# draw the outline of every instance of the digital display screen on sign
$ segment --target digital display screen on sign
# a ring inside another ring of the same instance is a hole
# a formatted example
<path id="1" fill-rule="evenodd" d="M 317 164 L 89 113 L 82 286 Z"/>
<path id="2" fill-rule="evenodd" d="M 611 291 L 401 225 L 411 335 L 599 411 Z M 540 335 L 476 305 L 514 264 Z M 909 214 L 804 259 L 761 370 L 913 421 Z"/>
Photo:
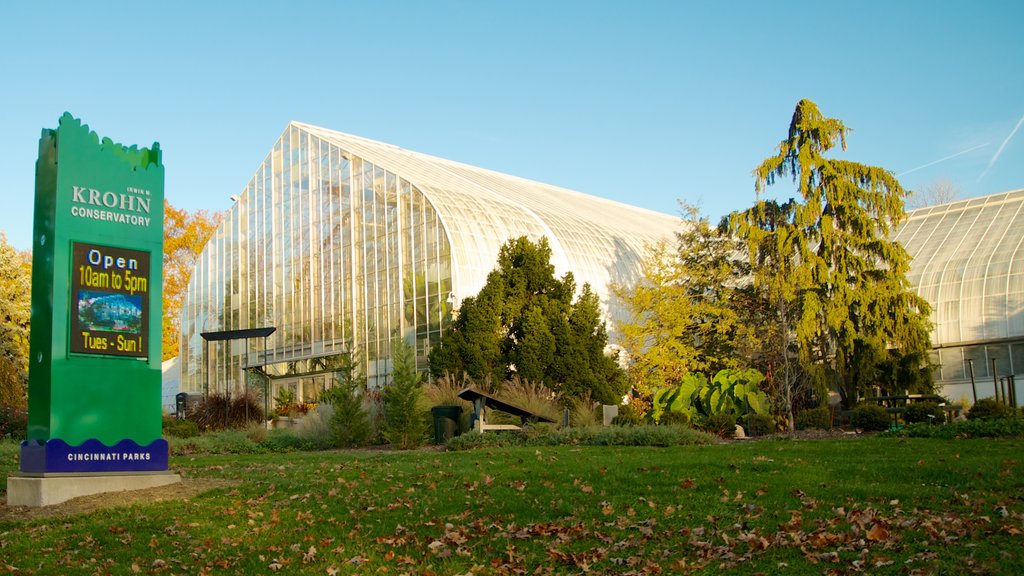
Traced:
<path id="1" fill-rule="evenodd" d="M 75 242 L 72 246 L 70 348 L 73 353 L 108 355 L 147 358 L 149 339 L 148 325 L 150 298 L 150 252 Z"/>

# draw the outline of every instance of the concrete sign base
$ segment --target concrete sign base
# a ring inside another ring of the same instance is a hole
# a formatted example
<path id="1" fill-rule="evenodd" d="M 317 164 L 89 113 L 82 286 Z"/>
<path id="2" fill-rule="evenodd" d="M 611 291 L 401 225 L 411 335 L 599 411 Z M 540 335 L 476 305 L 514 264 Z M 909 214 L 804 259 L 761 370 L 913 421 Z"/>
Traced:
<path id="1" fill-rule="evenodd" d="M 37 507 L 54 505 L 77 497 L 103 493 L 137 490 L 173 484 L 181 481 L 181 475 L 163 472 L 150 474 L 96 475 L 83 476 L 79 475 L 28 476 L 22 475 L 9 476 L 7 484 L 7 505 L 12 506 L 26 506 Z"/>

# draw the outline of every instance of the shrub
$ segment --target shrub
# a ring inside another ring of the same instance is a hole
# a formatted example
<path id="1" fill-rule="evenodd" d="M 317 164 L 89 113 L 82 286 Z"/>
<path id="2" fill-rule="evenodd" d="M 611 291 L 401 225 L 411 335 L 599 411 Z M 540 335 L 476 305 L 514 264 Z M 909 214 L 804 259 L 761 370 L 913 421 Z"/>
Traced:
<path id="1" fill-rule="evenodd" d="M 162 427 L 164 435 L 172 437 L 185 439 L 194 437 L 199 435 L 200 431 L 198 425 L 194 422 L 187 420 L 181 420 L 164 415 Z"/>
<path id="2" fill-rule="evenodd" d="M 590 393 L 588 393 L 581 397 L 571 398 L 568 400 L 570 412 L 570 425 L 578 427 L 595 426 L 601 424 L 603 419 L 601 404 L 591 399 Z"/>
<path id="3" fill-rule="evenodd" d="M 11 438 L 17 440 L 22 440 L 26 438 L 28 422 L 28 413 L 24 409 L 11 406 L 0 406 L 0 438 Z"/>
<path id="4" fill-rule="evenodd" d="M 412 349 L 403 341 L 396 339 L 392 344 L 392 355 L 393 363 L 392 382 L 384 388 L 382 395 L 384 400 L 384 438 L 396 449 L 411 449 L 419 447 L 426 437 L 426 421 L 418 406 L 422 388 L 421 376 L 416 370 Z"/>
<path id="5" fill-rule="evenodd" d="M 885 408 L 876 404 L 863 403 L 857 405 L 853 410 L 851 416 L 851 422 L 854 427 L 867 431 L 877 431 L 886 430 L 890 427 L 891 419 Z"/>
<path id="6" fill-rule="evenodd" d="M 775 423 L 773 418 L 767 414 L 749 414 L 742 420 L 745 425 L 745 431 L 748 436 L 761 436 L 775 432 Z"/>
<path id="7" fill-rule="evenodd" d="M 827 430 L 831 429 L 832 420 L 830 409 L 826 406 L 802 410 L 795 415 L 795 427 L 799 430 L 816 429 Z"/>
<path id="8" fill-rule="evenodd" d="M 570 445 L 593 446 L 660 446 L 705 445 L 715 442 L 715 438 L 709 434 L 683 426 L 670 426 L 640 425 L 638 426 L 617 426 L 607 427 L 599 426 L 550 429 L 545 433 L 533 434 L 520 431 L 479 433 L 471 432 L 450 440 L 447 446 L 452 450 L 465 450 L 487 448 L 501 448 L 519 446 L 553 446 Z"/>
<path id="9" fill-rule="evenodd" d="M 661 416 L 657 424 L 665 425 L 686 426 L 689 424 L 690 420 L 689 416 L 685 413 L 681 412 L 664 412 Z"/>
<path id="10" fill-rule="evenodd" d="M 707 417 L 701 424 L 701 428 L 708 433 L 715 434 L 722 437 L 729 438 L 735 434 L 736 420 L 735 415 L 727 413 L 717 413 Z"/>
<path id="11" fill-rule="evenodd" d="M 329 443 L 334 446 L 347 448 L 365 445 L 369 442 L 372 430 L 367 412 L 363 407 L 363 395 L 354 384 L 339 383 L 333 388 L 326 390 L 322 396 L 323 400 L 330 408 L 330 416 L 326 417 L 327 427 L 325 434 L 330 438 Z"/>
<path id="12" fill-rule="evenodd" d="M 291 432 L 302 441 L 317 449 L 324 449 L 336 446 L 332 427 L 332 419 L 335 415 L 335 408 L 330 404 L 321 402 L 312 410 L 308 411 L 306 415 L 297 421 L 296 425 Z"/>
<path id="13" fill-rule="evenodd" d="M 212 394 L 189 406 L 189 410 L 185 419 L 195 422 L 200 430 L 223 430 L 226 424 L 228 428 L 244 428 L 250 424 L 265 421 L 264 412 L 254 393 L 251 392 L 234 396 L 229 399 L 223 394 Z"/>
<path id="14" fill-rule="evenodd" d="M 970 409 L 967 415 L 968 420 L 1002 419 L 1013 417 L 1014 411 L 1010 407 L 994 398 L 984 398 L 976 402 Z"/>
<path id="15" fill-rule="evenodd" d="M 899 430 L 883 433 L 888 436 L 920 438 L 960 439 L 981 438 L 1007 438 L 1020 439 L 1024 438 L 1024 420 L 1013 418 L 1006 418 L 1002 419 L 979 419 L 955 422 L 942 426 L 935 426 L 923 423 L 910 424 Z"/>
<path id="16" fill-rule="evenodd" d="M 704 445 L 714 443 L 716 438 L 708 434 L 685 426 L 668 426 L 642 425 L 630 427 L 595 427 L 563 429 L 546 436 L 532 440 L 529 445 L 576 445 L 599 446 L 658 446 L 662 447 L 686 445 Z"/>
<path id="17" fill-rule="evenodd" d="M 612 425 L 617 426 L 638 426 L 644 423 L 643 417 L 637 412 L 631 404 L 629 405 L 619 406 L 618 414 L 612 421 Z"/>
<path id="18" fill-rule="evenodd" d="M 929 402 L 916 402 L 908 404 L 904 409 L 902 413 L 903 420 L 907 424 L 921 423 L 942 424 L 945 420 L 945 416 L 943 408 L 936 403 L 927 401 Z"/>

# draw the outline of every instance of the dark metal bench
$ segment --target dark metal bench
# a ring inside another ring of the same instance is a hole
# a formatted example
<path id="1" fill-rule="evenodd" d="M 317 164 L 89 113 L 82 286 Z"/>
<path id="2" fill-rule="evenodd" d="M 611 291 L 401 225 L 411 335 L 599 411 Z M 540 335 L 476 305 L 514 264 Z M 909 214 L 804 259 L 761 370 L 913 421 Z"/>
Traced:
<path id="1" fill-rule="evenodd" d="M 490 430 L 520 430 L 520 426 L 505 424 L 487 424 L 485 418 L 485 411 L 489 408 L 520 417 L 522 425 L 531 422 L 543 422 L 554 423 L 555 421 L 547 417 L 532 412 L 519 406 L 503 401 L 491 395 L 470 387 L 464 389 L 458 393 L 459 398 L 473 403 L 475 423 L 474 428 L 481 433 Z"/>

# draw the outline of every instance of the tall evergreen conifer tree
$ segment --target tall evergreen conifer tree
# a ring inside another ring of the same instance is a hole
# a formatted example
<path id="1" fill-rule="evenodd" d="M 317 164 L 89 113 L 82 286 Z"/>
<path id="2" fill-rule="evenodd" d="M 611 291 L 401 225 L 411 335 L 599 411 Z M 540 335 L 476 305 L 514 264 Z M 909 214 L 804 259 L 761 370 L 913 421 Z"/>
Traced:
<path id="1" fill-rule="evenodd" d="M 894 175 L 884 169 L 829 157 L 828 153 L 838 145 L 845 151 L 848 128 L 840 120 L 824 117 L 813 102 L 802 99 L 797 105 L 786 138 L 779 143 L 778 152 L 754 170 L 758 195 L 781 178 L 793 178 L 799 198 L 782 204 L 759 199 L 751 209 L 729 215 L 723 224 L 748 243 L 755 285 L 772 303 L 782 334 L 783 359 L 790 337 L 797 343 L 800 364 L 820 386 L 838 389 L 848 407 L 855 399 L 859 387 L 871 384 L 854 378 L 858 350 L 894 347 L 902 354 L 923 357 L 929 348 L 929 304 L 911 290 L 906 277 L 911 260 L 901 245 L 890 238 L 893 229 L 905 218 L 904 190 Z"/>

